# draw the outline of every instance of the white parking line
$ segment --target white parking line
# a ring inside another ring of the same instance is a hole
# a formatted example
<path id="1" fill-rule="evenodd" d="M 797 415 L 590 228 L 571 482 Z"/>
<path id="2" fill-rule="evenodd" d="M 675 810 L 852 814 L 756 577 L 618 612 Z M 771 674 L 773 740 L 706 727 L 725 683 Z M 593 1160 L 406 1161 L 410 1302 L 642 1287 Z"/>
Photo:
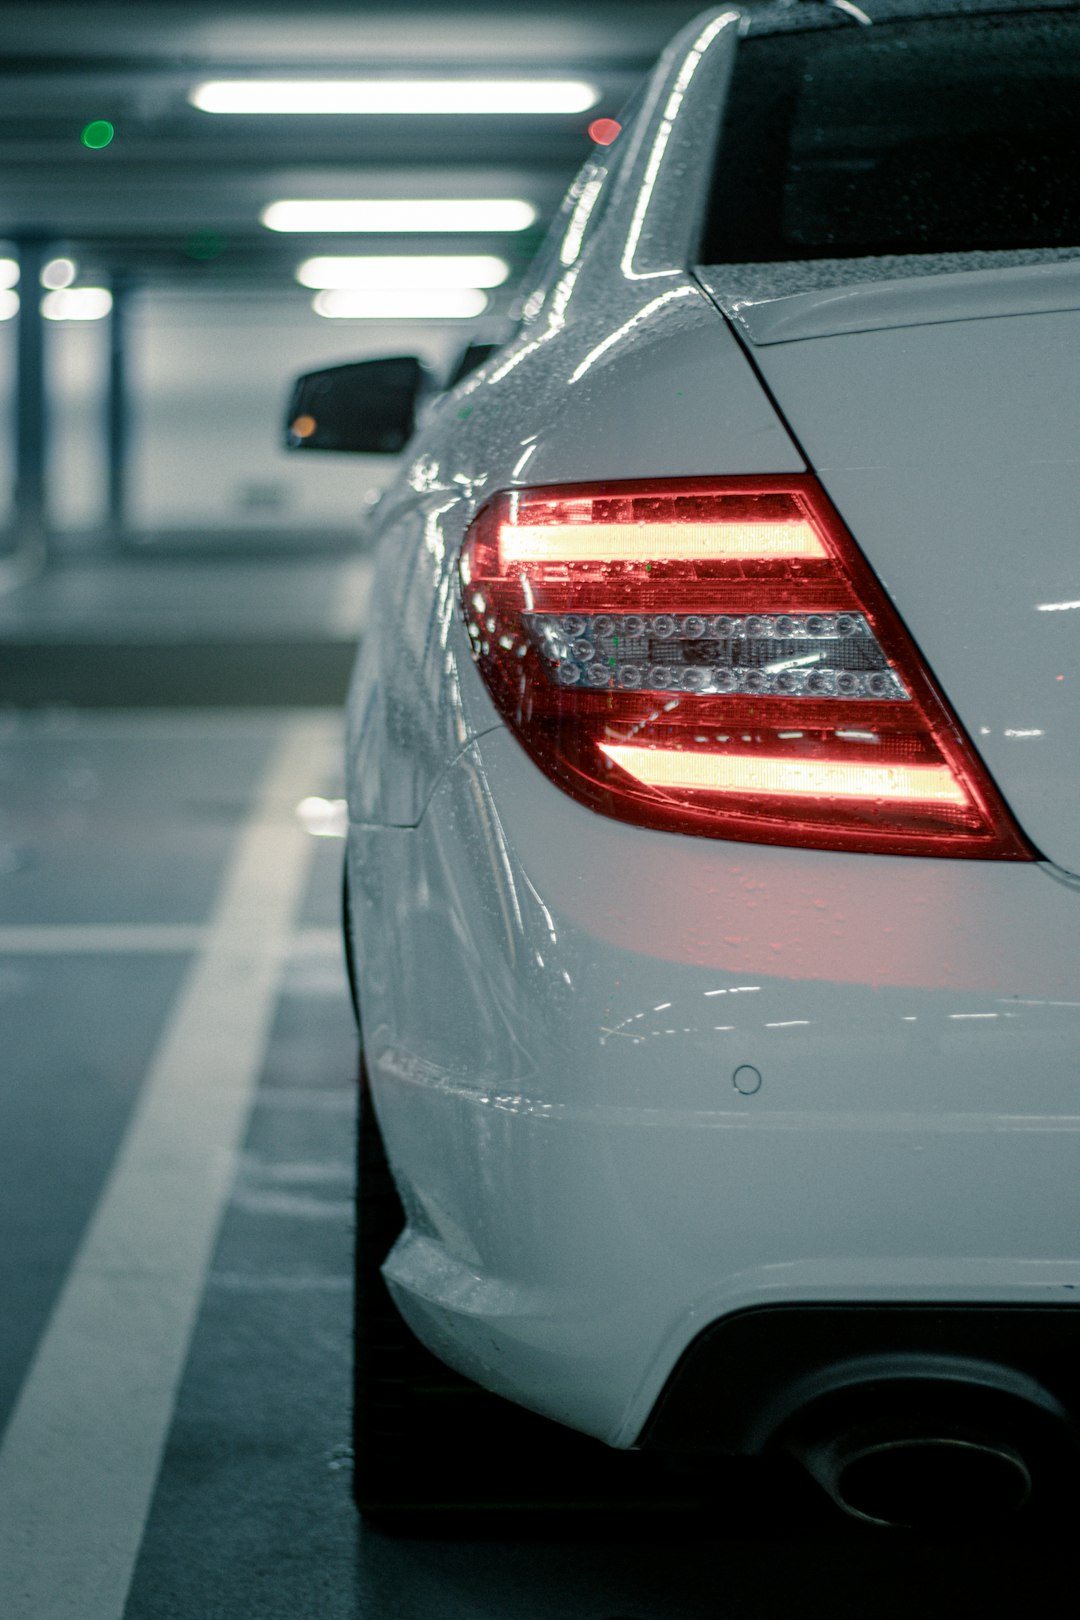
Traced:
<path id="1" fill-rule="evenodd" d="M 39 955 L 182 953 L 201 948 L 210 935 L 208 927 L 197 925 L 141 924 L 68 925 L 63 924 L 0 926 L 0 956 Z M 340 928 L 309 927 L 297 931 L 283 940 L 291 954 L 306 956 L 341 955 L 342 939 Z"/>
<path id="2" fill-rule="evenodd" d="M 192 963 L 162 1035 L 128 1130 L 20 1394 L 0 1450 L 0 1613 L 8 1620 L 121 1620 L 192 1331 L 255 1089 L 288 939 L 314 845 L 295 821 L 295 802 L 323 782 L 336 727 L 324 718 L 286 721 L 251 818 L 237 839 L 202 952 Z"/>
<path id="3" fill-rule="evenodd" d="M 196 925 L 109 924 L 105 925 L 0 925 L 0 955 L 130 954 L 183 952 L 199 948 L 207 936 L 206 928 Z"/>

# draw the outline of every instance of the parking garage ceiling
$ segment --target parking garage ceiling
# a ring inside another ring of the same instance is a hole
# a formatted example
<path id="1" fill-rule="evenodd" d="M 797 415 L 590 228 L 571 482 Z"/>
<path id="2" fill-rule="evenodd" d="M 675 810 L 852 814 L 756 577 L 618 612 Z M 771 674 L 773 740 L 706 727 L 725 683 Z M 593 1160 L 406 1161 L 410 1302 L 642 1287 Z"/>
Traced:
<path id="1" fill-rule="evenodd" d="M 92 275 L 129 274 L 159 284 L 192 283 L 223 288 L 284 285 L 302 253 L 408 252 L 415 239 L 326 236 L 282 237 L 260 224 L 260 210 L 280 198 L 522 198 L 534 204 L 540 216 L 534 229 L 512 236 L 471 237 L 469 251 L 502 253 L 515 272 L 522 268 L 588 146 L 587 126 L 594 117 L 615 114 L 673 32 L 702 7 L 693 0 L 611 0 L 484 10 L 450 3 L 384 9 L 356 4 L 208 3 L 0 0 L 0 238 L 42 237 L 73 250 Z M 189 104 L 189 92 L 205 79 L 286 78 L 578 78 L 595 84 L 600 100 L 587 112 L 554 115 L 214 116 Z M 116 131 L 108 145 L 93 149 L 81 137 L 93 121 L 107 121 Z M 428 236 L 425 252 L 462 244 Z"/>

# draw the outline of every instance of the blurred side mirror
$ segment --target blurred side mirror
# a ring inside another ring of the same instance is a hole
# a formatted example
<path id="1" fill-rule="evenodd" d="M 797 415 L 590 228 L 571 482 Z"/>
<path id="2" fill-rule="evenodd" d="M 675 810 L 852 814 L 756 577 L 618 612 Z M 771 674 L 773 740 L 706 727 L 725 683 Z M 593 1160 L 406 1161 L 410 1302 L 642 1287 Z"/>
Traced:
<path id="1" fill-rule="evenodd" d="M 349 363 L 306 374 L 297 380 L 288 409 L 285 437 L 286 448 L 393 454 L 402 449 L 413 432 L 418 401 L 430 384 L 427 370 L 417 358 L 409 356 Z"/>

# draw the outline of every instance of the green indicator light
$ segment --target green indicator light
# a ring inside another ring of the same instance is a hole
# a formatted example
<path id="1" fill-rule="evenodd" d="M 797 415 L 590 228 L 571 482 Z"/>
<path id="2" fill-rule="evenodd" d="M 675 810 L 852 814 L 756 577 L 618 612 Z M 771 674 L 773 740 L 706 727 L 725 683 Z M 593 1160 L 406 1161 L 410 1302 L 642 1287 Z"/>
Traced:
<path id="1" fill-rule="evenodd" d="M 90 150 L 99 150 L 108 146 L 114 138 L 115 129 L 112 123 L 106 120 L 94 120 L 87 124 L 81 132 L 81 143 Z"/>

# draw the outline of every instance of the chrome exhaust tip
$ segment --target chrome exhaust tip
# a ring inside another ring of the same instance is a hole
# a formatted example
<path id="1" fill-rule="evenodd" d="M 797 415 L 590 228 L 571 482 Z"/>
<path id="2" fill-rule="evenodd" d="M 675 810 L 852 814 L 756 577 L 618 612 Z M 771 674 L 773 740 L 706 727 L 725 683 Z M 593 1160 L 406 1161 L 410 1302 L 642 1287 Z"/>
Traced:
<path id="1" fill-rule="evenodd" d="M 824 1440 L 788 1443 L 790 1449 L 840 1508 L 857 1519 L 879 1526 L 917 1530 L 956 1530 L 992 1527 L 1016 1516 L 1026 1505 L 1032 1493 L 1032 1473 L 1028 1461 L 1013 1444 L 987 1436 L 940 1433 L 895 1433 L 859 1431 Z"/>
<path id="2" fill-rule="evenodd" d="M 1053 1480 L 1076 1449 L 1073 1425 L 1056 1399 L 1034 1381 L 1005 1367 L 963 1359 L 925 1358 L 906 1362 L 886 1358 L 834 1365 L 792 1389 L 787 1413 L 771 1440 L 796 1457 L 843 1511 L 867 1523 L 927 1531 L 987 1530 L 1020 1514 L 1043 1483 Z"/>

